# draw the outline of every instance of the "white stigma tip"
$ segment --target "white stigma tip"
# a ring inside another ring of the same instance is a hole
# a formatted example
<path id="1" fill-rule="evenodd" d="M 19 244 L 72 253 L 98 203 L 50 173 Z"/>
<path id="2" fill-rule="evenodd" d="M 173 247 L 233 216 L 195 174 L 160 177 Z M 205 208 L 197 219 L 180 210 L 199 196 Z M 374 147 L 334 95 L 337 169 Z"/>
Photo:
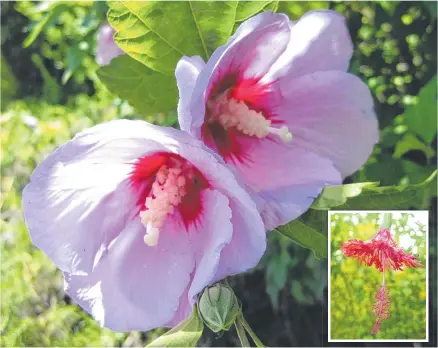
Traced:
<path id="1" fill-rule="evenodd" d="M 282 140 L 287 143 L 291 141 L 292 141 L 292 134 L 286 126 L 282 126 L 279 131 L 279 135 Z"/>
<path id="2" fill-rule="evenodd" d="M 277 135 L 279 137 L 283 140 L 283 142 L 287 143 L 291 141 L 292 141 L 292 134 L 286 126 L 281 126 L 283 127 L 279 128 L 268 127 L 268 131 L 273 134 Z"/>
<path id="3" fill-rule="evenodd" d="M 150 227 L 150 225 L 148 225 L 147 228 L 147 232 L 144 236 L 144 242 L 149 246 L 155 246 L 158 244 L 158 240 L 159 234 L 160 233 L 159 229 L 154 227 Z"/>

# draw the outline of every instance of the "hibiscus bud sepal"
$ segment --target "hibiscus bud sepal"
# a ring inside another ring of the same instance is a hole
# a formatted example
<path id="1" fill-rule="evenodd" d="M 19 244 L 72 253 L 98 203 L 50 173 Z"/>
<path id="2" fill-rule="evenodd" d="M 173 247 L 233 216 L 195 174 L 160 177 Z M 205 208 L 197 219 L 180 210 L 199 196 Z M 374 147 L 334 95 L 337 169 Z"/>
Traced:
<path id="1" fill-rule="evenodd" d="M 199 300 L 198 308 L 200 316 L 204 322 L 213 332 L 217 333 L 223 331 L 228 331 L 234 323 L 241 310 L 240 304 L 233 290 L 229 286 L 219 283 L 216 284 L 205 289 Z"/>
<path id="2" fill-rule="evenodd" d="M 257 347 L 265 347 L 246 321 L 243 315 L 240 302 L 225 278 L 224 283 L 218 283 L 205 289 L 198 302 L 198 309 L 200 317 L 206 326 L 210 328 L 213 332 L 218 333 L 222 331 L 228 331 L 234 323 L 238 337 L 241 343 L 242 347 L 249 347 L 251 346 L 246 334 L 247 332 Z"/>

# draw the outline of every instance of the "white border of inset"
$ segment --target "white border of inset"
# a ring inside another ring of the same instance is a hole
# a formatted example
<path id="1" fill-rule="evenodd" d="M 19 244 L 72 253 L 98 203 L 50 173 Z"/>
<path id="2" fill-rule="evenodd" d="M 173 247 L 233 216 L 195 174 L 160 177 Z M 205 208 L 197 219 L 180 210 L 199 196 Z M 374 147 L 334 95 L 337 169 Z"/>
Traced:
<path id="1" fill-rule="evenodd" d="M 429 342 L 429 211 L 425 210 L 353 210 L 330 210 L 328 213 L 328 321 L 328 342 L 377 342 L 375 343 L 384 342 Z M 418 340 L 389 339 L 379 340 L 349 339 L 331 339 L 331 264 L 331 215 L 342 213 L 346 214 L 363 213 L 414 213 L 416 212 L 424 212 L 427 214 L 426 233 L 426 339 Z"/>

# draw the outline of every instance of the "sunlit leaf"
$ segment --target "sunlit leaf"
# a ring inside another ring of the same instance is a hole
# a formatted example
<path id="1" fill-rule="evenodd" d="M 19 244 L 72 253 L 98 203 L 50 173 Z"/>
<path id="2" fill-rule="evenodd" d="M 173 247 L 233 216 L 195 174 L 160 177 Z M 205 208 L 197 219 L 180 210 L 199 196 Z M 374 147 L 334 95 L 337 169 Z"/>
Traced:
<path id="1" fill-rule="evenodd" d="M 144 64 L 148 67 L 165 75 L 173 76 L 176 64 L 181 57 L 199 55 L 206 59 L 210 56 L 214 49 L 226 42 L 232 32 L 235 20 L 237 2 L 183 1 L 179 2 L 173 1 L 166 2 L 158 1 L 137 2 L 125 1 L 109 1 L 108 21 L 116 30 L 115 40 L 120 47 L 131 56 Z"/>
<path id="2" fill-rule="evenodd" d="M 386 209 L 407 209 L 418 203 L 418 200 L 422 201 L 424 197 L 425 192 L 432 188 L 436 179 L 436 170 L 426 180 L 418 184 L 393 186 L 373 186 L 363 187 L 361 194 L 348 198 L 345 203 L 339 205 L 327 206 L 327 209 L 331 208 L 342 209 Z M 428 206 L 428 201 L 424 203 Z"/>
<path id="3" fill-rule="evenodd" d="M 197 306 L 195 305 L 193 309 L 191 317 L 182 322 L 146 346 L 149 347 L 195 347 L 198 341 L 202 334 L 204 325 L 198 314 Z"/>
<path id="4" fill-rule="evenodd" d="M 308 1 L 304 2 L 290 1 L 280 1 L 279 3 L 278 12 L 284 13 L 288 15 L 293 21 L 299 18 L 308 11 L 315 10 L 328 9 L 330 4 L 329 2 L 325 1 Z"/>
<path id="5" fill-rule="evenodd" d="M 173 77 L 163 75 L 149 68 L 127 55 L 114 58 L 109 65 L 104 66 L 99 69 L 98 74 L 99 78 L 103 81 L 110 91 L 122 98 L 126 99 L 139 113 L 144 114 L 170 111 L 176 107 L 177 99 L 177 88 Z"/>
<path id="6" fill-rule="evenodd" d="M 241 22 L 253 16 L 264 9 L 268 6 L 270 5 L 274 6 L 278 6 L 278 1 L 239 1 L 237 6 L 235 19 L 237 22 Z"/>
<path id="7" fill-rule="evenodd" d="M 346 203 L 347 199 L 357 196 L 361 194 L 364 188 L 370 188 L 378 186 L 379 182 L 367 182 L 363 183 L 360 183 L 341 185 L 340 186 L 326 187 L 312 205 L 311 208 L 319 210 L 326 210 L 339 205 Z"/>

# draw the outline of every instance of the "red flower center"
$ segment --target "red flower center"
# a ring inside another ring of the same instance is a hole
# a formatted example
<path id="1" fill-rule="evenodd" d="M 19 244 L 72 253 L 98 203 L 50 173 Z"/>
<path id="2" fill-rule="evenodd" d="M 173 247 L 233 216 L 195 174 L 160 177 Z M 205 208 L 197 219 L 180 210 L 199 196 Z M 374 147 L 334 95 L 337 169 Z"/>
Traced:
<path id="1" fill-rule="evenodd" d="M 210 91 L 206 108 L 206 115 L 204 123 L 201 130 L 203 141 L 210 147 L 216 151 L 226 160 L 242 162 L 248 158 L 241 141 L 241 137 L 252 138 L 255 142 L 270 135 L 276 135 L 286 142 L 291 140 L 292 136 L 288 129 L 284 126 L 280 128 L 273 127 L 274 124 L 280 122 L 275 122 L 269 110 L 267 101 L 270 89 L 270 84 L 264 84 L 260 83 L 259 79 L 249 79 L 239 78 L 237 74 L 229 74 L 216 83 Z"/>
<path id="2" fill-rule="evenodd" d="M 139 209 L 139 215 L 146 228 L 145 242 L 149 245 L 157 245 L 160 229 L 167 217 L 172 215 L 178 212 L 186 228 L 192 223 L 196 222 L 202 212 L 202 204 L 200 196 L 201 191 L 209 187 L 209 183 L 200 171 L 187 160 L 176 154 L 163 152 L 152 154 L 138 159 L 131 174 L 131 183 L 135 189 L 139 194 L 137 205 Z"/>

